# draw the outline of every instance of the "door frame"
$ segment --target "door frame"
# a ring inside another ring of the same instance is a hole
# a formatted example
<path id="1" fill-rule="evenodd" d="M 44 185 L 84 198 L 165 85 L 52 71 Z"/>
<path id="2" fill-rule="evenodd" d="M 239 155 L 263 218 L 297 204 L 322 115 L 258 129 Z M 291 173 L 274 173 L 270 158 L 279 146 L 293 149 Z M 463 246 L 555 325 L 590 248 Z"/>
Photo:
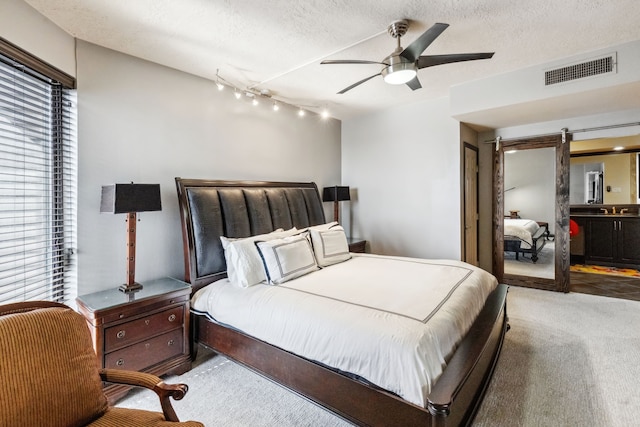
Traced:
<path id="1" fill-rule="evenodd" d="M 462 250 L 463 256 L 463 260 L 477 266 L 479 265 L 479 256 L 478 252 L 479 248 L 479 192 L 479 148 L 464 141 L 463 146 L 463 229 Z M 476 156 L 475 167 L 475 187 L 473 190 L 475 193 L 475 206 L 469 207 L 467 203 L 467 170 L 467 150 L 474 151 Z M 475 239 L 474 239 L 476 259 L 471 262 L 468 258 L 467 235 L 467 214 L 469 213 L 469 209 L 473 209 L 475 216 Z"/>

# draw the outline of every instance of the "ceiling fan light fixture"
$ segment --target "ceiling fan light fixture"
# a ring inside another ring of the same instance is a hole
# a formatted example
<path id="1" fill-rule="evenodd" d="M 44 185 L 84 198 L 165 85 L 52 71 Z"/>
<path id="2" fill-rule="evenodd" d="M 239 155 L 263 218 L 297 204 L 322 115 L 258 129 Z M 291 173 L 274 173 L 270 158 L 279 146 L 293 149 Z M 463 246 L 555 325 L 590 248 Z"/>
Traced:
<path id="1" fill-rule="evenodd" d="M 417 74 L 417 70 L 415 64 L 410 62 L 397 62 L 399 63 L 392 64 L 383 69 L 382 73 L 384 81 L 389 84 L 399 85 L 404 84 L 410 81 L 415 78 Z"/>

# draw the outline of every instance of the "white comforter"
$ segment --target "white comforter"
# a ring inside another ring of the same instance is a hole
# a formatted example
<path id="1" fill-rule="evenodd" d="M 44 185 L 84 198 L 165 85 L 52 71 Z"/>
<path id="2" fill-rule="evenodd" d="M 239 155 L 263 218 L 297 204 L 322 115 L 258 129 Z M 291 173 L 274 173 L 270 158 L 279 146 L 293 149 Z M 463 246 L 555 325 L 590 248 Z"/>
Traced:
<path id="1" fill-rule="evenodd" d="M 527 219 L 504 219 L 504 236 L 514 236 L 521 240 L 520 248 L 528 249 L 533 247 L 533 236 L 539 228 L 538 222 Z"/>
<path id="2" fill-rule="evenodd" d="M 338 369 L 355 374 L 424 408 L 427 396 L 460 341 L 483 306 L 487 297 L 497 285 L 496 278 L 483 270 L 459 261 L 430 260 L 355 254 L 351 260 L 331 266 L 277 286 L 259 285 L 247 288 L 236 287 L 225 279 L 202 289 L 195 294 L 192 301 L 194 311 L 207 314 L 216 321 L 232 326 L 248 334 L 294 353 Z"/>

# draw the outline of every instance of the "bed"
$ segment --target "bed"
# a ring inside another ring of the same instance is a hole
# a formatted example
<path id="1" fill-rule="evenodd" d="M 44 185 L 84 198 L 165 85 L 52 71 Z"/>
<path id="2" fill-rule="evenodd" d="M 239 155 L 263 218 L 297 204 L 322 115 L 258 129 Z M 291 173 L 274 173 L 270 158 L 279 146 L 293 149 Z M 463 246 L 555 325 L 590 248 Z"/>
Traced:
<path id="1" fill-rule="evenodd" d="M 538 259 L 538 255 L 544 246 L 549 236 L 548 225 L 529 219 L 522 219 L 504 218 L 504 252 L 515 252 L 516 260 L 519 260 L 519 255 L 530 254 L 532 263 L 536 263 Z"/>
<path id="2" fill-rule="evenodd" d="M 321 227 L 325 220 L 321 199 L 315 183 L 213 181 L 176 178 L 184 242 L 185 280 L 194 286 L 192 343 L 206 346 L 277 382 L 358 425 L 446 426 L 467 424 L 472 420 L 494 369 L 508 324 L 506 314 L 506 286 L 494 284 L 477 303 L 477 315 L 468 321 L 462 336 L 438 358 L 430 356 L 440 368 L 428 382 L 425 394 L 408 393 L 376 377 L 374 368 L 364 375 L 350 364 L 346 370 L 329 363 L 332 357 L 343 358 L 339 350 L 328 350 L 322 355 L 326 342 L 345 340 L 344 329 L 355 329 L 358 337 L 387 326 L 371 327 L 358 320 L 367 317 L 392 317 L 397 322 L 414 323 L 432 308 L 416 313 L 410 303 L 416 296 L 410 293 L 403 298 L 373 297 L 373 293 L 362 292 L 367 286 L 376 288 L 379 281 L 393 282 L 398 276 L 383 277 L 388 269 L 375 267 L 387 263 L 405 263 L 416 269 L 448 271 L 455 291 L 441 291 L 447 294 L 442 303 L 435 301 L 434 305 L 449 308 L 458 295 L 470 288 L 462 278 L 476 278 L 485 276 L 473 267 L 456 261 L 414 259 L 350 254 L 345 260 L 275 286 L 263 285 L 239 288 L 227 276 L 225 253 L 220 237 L 241 238 L 295 228 Z M 288 320 L 278 320 L 281 311 L 315 313 L 288 323 L 307 325 L 307 341 L 312 341 L 317 351 L 309 358 L 288 342 L 275 341 Z M 340 283 L 328 292 L 339 292 L 342 285 L 356 286 L 349 304 L 356 308 L 355 313 L 348 315 L 334 305 L 344 303 L 346 296 L 334 294 L 320 296 L 326 306 L 306 305 L 319 299 L 315 293 Z M 373 353 L 380 350 L 387 352 L 388 346 L 373 347 L 363 338 L 361 347 L 370 358 L 357 360 L 375 360 Z M 203 300 L 219 300 L 220 308 L 211 316 Z M 252 322 L 247 320 L 267 309 L 270 322 Z M 353 279 L 352 268 L 368 271 L 367 275 Z M 284 307 L 274 306 L 275 294 L 285 299 Z M 386 366 L 405 366 L 401 360 Z M 406 388 L 413 390 L 421 387 L 414 384 Z M 312 323 L 320 318 L 321 326 Z M 268 245 L 259 238 L 260 245 Z"/>

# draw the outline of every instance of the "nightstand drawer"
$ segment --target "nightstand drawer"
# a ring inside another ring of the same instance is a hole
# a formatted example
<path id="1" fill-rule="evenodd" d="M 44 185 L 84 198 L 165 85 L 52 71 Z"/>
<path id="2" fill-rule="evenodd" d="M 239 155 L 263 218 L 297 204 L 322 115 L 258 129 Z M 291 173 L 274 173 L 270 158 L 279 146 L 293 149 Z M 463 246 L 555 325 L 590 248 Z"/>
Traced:
<path id="1" fill-rule="evenodd" d="M 137 342 L 150 336 L 165 332 L 176 328 L 182 325 L 184 313 L 184 306 L 179 306 L 171 309 L 112 327 L 106 328 L 104 340 L 105 353 L 118 349 Z"/>
<path id="2" fill-rule="evenodd" d="M 156 337 L 105 355 L 104 368 L 110 368 L 139 371 L 174 356 L 180 355 L 183 351 L 184 336 L 182 327 Z"/>
<path id="3" fill-rule="evenodd" d="M 95 319 L 91 322 L 97 325 L 101 323 L 105 325 L 120 321 L 124 321 L 130 318 L 134 318 L 138 316 L 142 310 L 148 312 L 182 302 L 185 302 L 189 300 L 189 294 L 177 296 L 170 299 L 166 299 L 140 302 L 135 301 L 131 304 L 120 306 L 115 309 L 110 309 L 109 312 L 102 315 L 100 319 Z"/>

